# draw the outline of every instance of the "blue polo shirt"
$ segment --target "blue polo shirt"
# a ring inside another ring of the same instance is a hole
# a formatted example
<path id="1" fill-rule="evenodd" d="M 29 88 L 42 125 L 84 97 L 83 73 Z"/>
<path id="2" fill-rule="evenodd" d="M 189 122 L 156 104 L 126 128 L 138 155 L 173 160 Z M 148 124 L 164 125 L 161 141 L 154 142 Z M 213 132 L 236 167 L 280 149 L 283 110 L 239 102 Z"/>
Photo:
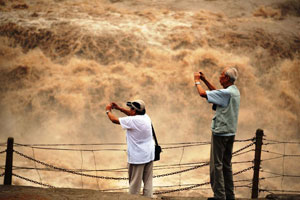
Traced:
<path id="1" fill-rule="evenodd" d="M 216 105 L 224 108 L 228 106 L 230 101 L 231 95 L 229 88 L 225 88 L 227 89 L 223 89 L 208 91 L 206 91 L 207 97 L 207 101 L 210 103 L 216 104 Z M 234 136 L 235 134 L 234 132 L 232 133 L 217 134 L 213 132 L 214 135 L 221 136 Z"/>

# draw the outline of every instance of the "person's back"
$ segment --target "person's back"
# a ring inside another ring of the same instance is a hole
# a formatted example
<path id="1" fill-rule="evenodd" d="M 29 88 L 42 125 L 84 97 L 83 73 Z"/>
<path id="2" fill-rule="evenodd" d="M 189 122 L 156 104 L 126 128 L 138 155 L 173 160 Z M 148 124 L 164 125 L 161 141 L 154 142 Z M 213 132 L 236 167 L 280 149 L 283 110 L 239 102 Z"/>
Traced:
<path id="1" fill-rule="evenodd" d="M 128 153 L 128 163 L 135 164 L 140 164 L 149 162 L 153 160 L 154 158 L 154 153 L 153 149 L 154 143 L 152 133 L 151 120 L 147 114 L 143 114 L 145 115 L 126 116 L 128 117 L 119 118 L 120 122 L 121 125 L 124 130 L 125 128 L 127 133 L 126 133 Z"/>
<path id="2" fill-rule="evenodd" d="M 120 124 L 122 128 L 126 130 L 127 150 L 128 164 L 129 186 L 129 194 L 139 194 L 141 186 L 142 180 L 144 184 L 143 195 L 148 197 L 152 197 L 153 193 L 153 184 L 152 186 L 153 172 L 154 148 L 155 147 L 153 138 L 152 133 L 152 125 L 150 117 L 146 113 L 145 107 L 145 103 L 141 100 L 135 100 L 131 102 L 127 102 L 127 106 L 131 109 L 126 109 L 119 106 L 115 103 L 108 104 L 106 107 L 106 112 L 109 118 L 112 122 L 116 124 Z M 126 114 L 128 116 L 124 117 L 118 118 L 112 114 L 112 109 L 116 109 Z"/>

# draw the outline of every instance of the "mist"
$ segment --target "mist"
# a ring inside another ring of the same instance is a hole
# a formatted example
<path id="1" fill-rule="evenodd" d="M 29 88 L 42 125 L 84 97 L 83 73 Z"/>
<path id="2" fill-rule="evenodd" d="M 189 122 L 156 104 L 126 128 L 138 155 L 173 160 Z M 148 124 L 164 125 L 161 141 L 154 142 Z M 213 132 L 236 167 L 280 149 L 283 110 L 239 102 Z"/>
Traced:
<path id="1" fill-rule="evenodd" d="M 245 2 L 227 1 L 142 1 L 82 0 L 74 1 L 62 0 L 38 1 L 24 0 L 14 1 L 2 0 L 0 8 L 0 142 L 5 143 L 8 137 L 14 137 L 16 144 L 71 144 L 126 143 L 125 133 L 120 126 L 111 123 L 105 113 L 105 106 L 112 101 L 124 107 L 129 100 L 140 99 L 145 100 L 147 113 L 151 118 L 160 143 L 205 142 L 211 139 L 210 123 L 214 113 L 208 103 L 200 97 L 194 86 L 193 73 L 201 70 L 217 88 L 221 88 L 218 79 L 224 67 L 235 66 L 239 72 L 239 77 L 236 83 L 241 93 L 241 102 L 237 135 L 235 139 L 248 139 L 254 137 L 256 129 L 261 128 L 268 139 L 283 141 L 300 141 L 299 133 L 300 93 L 299 89 L 300 65 L 299 53 L 300 45 L 299 12 L 300 2 L 289 0 L 259 2 L 254 0 Z M 117 146 L 121 151 L 78 152 L 35 150 L 24 147 L 15 147 L 29 156 L 35 155 L 36 159 L 68 169 L 95 169 L 95 162 L 98 169 L 127 168 L 126 146 Z M 43 182 L 59 187 L 73 187 L 99 189 L 126 187 L 127 181 L 116 181 L 98 180 L 57 172 L 38 172 L 24 171 L 17 172 L 35 180 L 42 178 Z M 156 165 L 208 161 L 210 145 L 177 150 L 165 150 L 162 155 L 162 160 Z M 174 177 L 155 180 L 154 185 L 200 183 L 208 180 L 208 168 L 202 170 Z M 299 145 L 268 146 L 268 150 L 299 154 Z M 293 161 L 286 158 L 284 171 L 288 174 L 296 174 L 299 167 L 288 164 Z M 284 187 L 299 190 L 300 186 L 296 179 L 284 180 Z M 33 162 L 16 156 L 14 162 L 21 166 L 34 166 Z M 178 195 L 210 195 L 209 191 L 196 190 Z M 127 177 L 126 171 L 118 173 L 97 172 L 98 175 L 117 176 Z M 264 168 L 270 171 L 278 170 L 273 163 L 265 163 Z M 282 188 L 282 179 L 270 183 L 276 188 Z M 13 184 L 28 185 L 32 184 L 15 178 Z M 238 190 L 236 195 L 249 196 L 249 190 Z M 253 159 L 255 154 L 250 154 L 240 159 Z M 242 170 L 244 166 L 234 165 L 234 171 Z M 246 144 L 235 143 L 235 151 Z M 4 165 L 5 157 L 2 153 L 0 160 Z M 250 171 L 244 178 L 252 178 Z M 119 117 L 125 116 L 120 113 L 113 111 Z M 79 148 L 100 148 L 95 146 Z M 282 160 L 276 162 L 282 165 Z"/>

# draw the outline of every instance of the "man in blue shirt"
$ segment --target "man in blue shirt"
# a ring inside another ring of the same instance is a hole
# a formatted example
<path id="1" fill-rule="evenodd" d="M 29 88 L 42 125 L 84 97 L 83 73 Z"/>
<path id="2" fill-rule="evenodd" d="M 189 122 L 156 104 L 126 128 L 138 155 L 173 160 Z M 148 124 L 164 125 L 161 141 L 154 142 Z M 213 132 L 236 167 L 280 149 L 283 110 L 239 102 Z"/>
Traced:
<path id="1" fill-rule="evenodd" d="M 211 128 L 212 132 L 210 163 L 210 180 L 212 189 L 214 193 L 214 197 L 208 199 L 218 199 L 222 200 L 235 199 L 231 162 L 233 145 L 237 126 L 238 117 L 240 101 L 240 94 L 238 89 L 234 84 L 234 83 L 238 76 L 238 71 L 232 67 L 230 68 L 225 68 L 221 74 L 219 80 L 224 89 L 217 90 L 206 78 L 202 72 L 195 72 L 194 75 L 195 84 L 198 92 L 201 97 L 206 98 L 209 103 L 213 103 L 213 107 L 216 112 L 212 120 Z M 201 81 L 208 87 L 208 91 L 204 90 L 201 85 Z"/>

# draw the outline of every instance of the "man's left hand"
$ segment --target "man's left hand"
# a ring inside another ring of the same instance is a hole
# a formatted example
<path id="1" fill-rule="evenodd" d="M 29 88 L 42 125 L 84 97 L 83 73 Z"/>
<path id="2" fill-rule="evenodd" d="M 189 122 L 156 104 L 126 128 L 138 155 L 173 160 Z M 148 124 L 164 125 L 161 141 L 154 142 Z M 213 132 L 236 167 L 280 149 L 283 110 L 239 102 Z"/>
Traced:
<path id="1" fill-rule="evenodd" d="M 200 73 L 198 72 L 194 72 L 194 81 L 196 82 L 200 82 Z"/>
<path id="2" fill-rule="evenodd" d="M 112 104 L 111 103 L 106 106 L 106 110 L 107 110 L 111 111 L 112 107 Z"/>

